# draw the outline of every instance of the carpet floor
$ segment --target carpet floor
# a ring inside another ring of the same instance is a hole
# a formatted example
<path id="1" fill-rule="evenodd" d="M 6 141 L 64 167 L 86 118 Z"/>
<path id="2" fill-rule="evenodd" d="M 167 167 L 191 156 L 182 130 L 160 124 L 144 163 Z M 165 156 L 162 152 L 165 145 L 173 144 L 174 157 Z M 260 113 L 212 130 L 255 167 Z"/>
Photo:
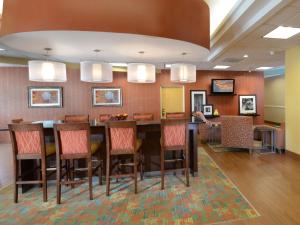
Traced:
<path id="1" fill-rule="evenodd" d="M 138 182 L 139 193 L 136 196 L 133 192 L 133 182 L 130 180 L 124 180 L 118 183 L 112 183 L 113 190 L 110 197 L 106 197 L 105 192 L 105 185 L 101 186 L 97 185 L 97 180 L 95 180 L 94 187 L 94 200 L 90 201 L 88 195 L 88 187 L 84 184 L 75 188 L 64 187 L 62 195 L 62 205 L 56 205 L 56 189 L 54 184 L 49 184 L 48 193 L 49 198 L 47 203 L 42 203 L 42 194 L 41 189 L 36 188 L 24 194 L 19 194 L 19 204 L 13 204 L 13 191 L 11 187 L 4 189 L 0 191 L 0 224 L 121 224 L 200 224 L 214 224 L 229 221 L 241 220 L 254 218 L 260 215 L 208 155 L 203 148 L 198 148 L 199 176 L 195 177 L 191 177 L 191 187 L 185 187 L 184 182 L 184 176 L 180 176 L 166 175 L 165 190 L 160 190 L 160 177 L 148 178 Z"/>

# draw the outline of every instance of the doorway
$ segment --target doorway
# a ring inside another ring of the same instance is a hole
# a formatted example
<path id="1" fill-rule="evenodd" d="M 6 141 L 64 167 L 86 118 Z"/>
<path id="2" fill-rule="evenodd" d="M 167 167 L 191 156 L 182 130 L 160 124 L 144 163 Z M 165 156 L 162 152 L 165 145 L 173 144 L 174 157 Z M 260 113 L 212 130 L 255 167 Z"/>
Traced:
<path id="1" fill-rule="evenodd" d="M 180 86 L 176 87 L 161 87 L 160 93 L 161 97 L 161 118 L 165 118 L 166 114 L 166 113 L 179 112 L 185 112 L 185 95 L 184 86 Z"/>

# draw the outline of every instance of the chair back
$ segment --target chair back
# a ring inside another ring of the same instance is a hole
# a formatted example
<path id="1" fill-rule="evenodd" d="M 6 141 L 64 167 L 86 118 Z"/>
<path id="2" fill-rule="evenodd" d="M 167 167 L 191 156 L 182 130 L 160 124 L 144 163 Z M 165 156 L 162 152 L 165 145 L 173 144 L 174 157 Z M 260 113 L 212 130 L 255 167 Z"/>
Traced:
<path id="1" fill-rule="evenodd" d="M 23 118 L 15 118 L 17 119 L 12 119 L 11 122 L 15 124 L 15 123 L 18 124 L 23 122 Z"/>
<path id="2" fill-rule="evenodd" d="M 169 119 L 184 119 L 185 117 L 185 113 L 183 112 L 175 112 L 171 113 L 166 113 L 166 118 Z"/>
<path id="3" fill-rule="evenodd" d="M 226 147 L 239 148 L 249 148 L 253 147 L 254 136 L 253 123 L 253 117 L 249 116 L 221 116 L 221 142 L 222 146 Z"/>
<path id="4" fill-rule="evenodd" d="M 183 149 L 187 148 L 188 138 L 188 124 L 186 119 L 162 119 L 161 122 L 161 143 L 162 147 L 166 150 Z"/>
<path id="5" fill-rule="evenodd" d="M 135 152 L 136 146 L 136 121 L 110 121 L 106 123 L 106 136 L 107 150 L 107 154 L 113 155 L 116 154 L 132 154 Z"/>
<path id="6" fill-rule="evenodd" d="M 110 120 L 111 119 L 111 115 L 109 114 L 100 114 L 99 117 L 100 122 L 106 122 Z"/>
<path id="7" fill-rule="evenodd" d="M 56 149 L 58 155 L 78 155 L 78 159 L 79 158 L 83 155 L 91 155 L 90 132 L 90 127 L 89 123 L 67 123 L 63 124 L 54 124 L 54 133 L 55 137 Z"/>
<path id="8" fill-rule="evenodd" d="M 79 123 L 89 122 L 89 115 L 66 115 L 65 118 L 65 122 L 70 123 L 68 122 L 72 123 L 81 122 Z"/>
<path id="9" fill-rule="evenodd" d="M 45 142 L 44 138 L 43 125 L 41 124 L 8 124 L 12 144 L 13 150 L 15 156 L 26 155 L 30 158 L 29 156 L 32 155 L 36 155 L 34 156 L 40 155 L 40 157 L 44 157 L 45 155 Z"/>
<path id="10" fill-rule="evenodd" d="M 133 120 L 138 121 L 150 121 L 154 119 L 154 117 L 153 113 L 134 113 L 133 116 Z"/>

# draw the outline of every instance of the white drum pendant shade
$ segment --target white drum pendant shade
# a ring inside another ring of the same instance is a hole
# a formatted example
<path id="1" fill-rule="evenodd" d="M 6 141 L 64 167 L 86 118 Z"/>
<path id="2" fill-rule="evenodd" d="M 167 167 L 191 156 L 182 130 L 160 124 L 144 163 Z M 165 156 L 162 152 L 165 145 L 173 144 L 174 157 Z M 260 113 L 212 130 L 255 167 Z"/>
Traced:
<path id="1" fill-rule="evenodd" d="M 156 74 L 155 65 L 150 64 L 138 63 L 130 63 L 129 65 L 128 63 L 127 78 L 128 82 L 137 83 L 155 83 L 156 79 Z"/>
<path id="2" fill-rule="evenodd" d="M 180 63 L 176 64 L 172 64 L 171 67 L 171 80 L 172 82 L 191 83 L 196 82 L 196 66 L 191 64 L 185 64 Z"/>
<path id="3" fill-rule="evenodd" d="M 29 70 L 29 80 L 31 81 L 44 82 L 66 82 L 67 80 L 66 70 L 66 66 L 64 63 L 49 61 L 33 60 L 28 62 Z"/>
<path id="4" fill-rule="evenodd" d="M 113 75 L 112 66 L 108 63 L 96 62 L 86 61 L 80 63 L 80 67 L 81 81 L 87 82 L 100 83 L 106 83 L 113 82 Z"/>

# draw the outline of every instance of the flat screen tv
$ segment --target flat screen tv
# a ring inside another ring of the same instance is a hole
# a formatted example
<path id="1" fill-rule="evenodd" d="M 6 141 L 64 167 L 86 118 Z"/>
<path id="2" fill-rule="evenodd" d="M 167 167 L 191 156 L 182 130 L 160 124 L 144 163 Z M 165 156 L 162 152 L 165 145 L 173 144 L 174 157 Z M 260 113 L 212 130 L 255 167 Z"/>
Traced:
<path id="1" fill-rule="evenodd" d="M 211 90 L 212 94 L 224 94 L 222 95 L 230 94 L 234 94 L 235 84 L 235 80 L 233 79 L 212 79 L 211 84 Z"/>

